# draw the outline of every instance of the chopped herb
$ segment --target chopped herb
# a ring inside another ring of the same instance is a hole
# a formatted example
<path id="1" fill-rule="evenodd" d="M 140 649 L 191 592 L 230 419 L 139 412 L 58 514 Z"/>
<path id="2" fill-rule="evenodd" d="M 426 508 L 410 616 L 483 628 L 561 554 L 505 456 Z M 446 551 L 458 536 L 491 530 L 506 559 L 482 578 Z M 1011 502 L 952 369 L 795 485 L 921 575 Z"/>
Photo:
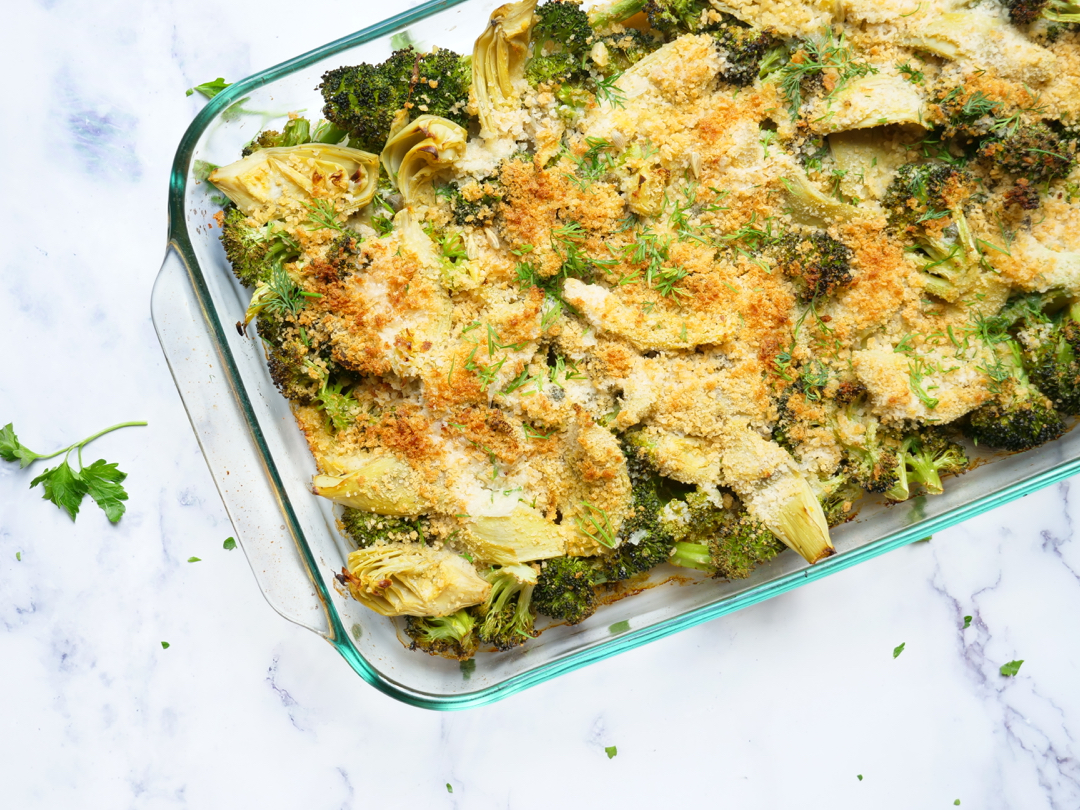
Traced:
<path id="1" fill-rule="evenodd" d="M 897 658 L 905 649 L 906 643 L 902 643 L 893 649 L 893 659 Z"/>
<path id="2" fill-rule="evenodd" d="M 861 774 L 857 774 L 857 778 L 860 782 L 863 781 L 863 775 Z"/>
<path id="3" fill-rule="evenodd" d="M 16 555 L 16 557 L 17 561 L 21 561 L 21 552 L 17 552 Z"/>
<path id="4" fill-rule="evenodd" d="M 232 550 L 236 548 L 236 540 L 232 537 L 228 537 L 223 543 L 223 548 L 226 550 Z"/>
<path id="5" fill-rule="evenodd" d="M 1011 677 L 1016 676 L 1020 668 L 1024 661 L 1022 660 L 1013 660 L 1001 666 L 999 671 L 1002 676 Z"/>
<path id="6" fill-rule="evenodd" d="M 110 427 L 74 444 L 50 454 L 39 454 L 22 445 L 15 434 L 11 422 L 0 430 L 0 459 L 11 462 L 19 461 L 20 468 L 26 468 L 35 461 L 49 459 L 63 454 L 63 461 L 58 466 L 47 469 L 31 481 L 30 488 L 42 484 L 45 498 L 68 513 L 72 520 L 76 519 L 84 497 L 88 495 L 104 510 L 110 522 L 117 523 L 126 510 L 124 503 L 129 497 L 121 484 L 127 476 L 113 463 L 100 459 L 87 466 L 82 465 L 82 448 L 99 437 L 118 429 L 131 426 L 145 426 L 147 422 L 125 422 Z M 78 471 L 69 465 L 68 457 L 74 451 L 78 460 Z"/>
<path id="7" fill-rule="evenodd" d="M 967 629 L 971 625 L 973 617 L 970 615 L 963 616 L 964 620 L 963 629 Z"/>
<path id="8" fill-rule="evenodd" d="M 201 558 L 194 556 L 188 558 L 187 562 L 192 563 L 201 561 Z"/>
<path id="9" fill-rule="evenodd" d="M 447 792 L 451 794 L 454 792 L 453 789 L 452 785 L 450 783 L 446 783 L 446 788 Z"/>
<path id="10" fill-rule="evenodd" d="M 609 746 L 604 749 L 609 759 L 613 759 L 618 753 L 617 746 Z"/>
<path id="11" fill-rule="evenodd" d="M 165 641 L 160 642 L 162 649 L 167 649 L 171 646 L 170 643 Z"/>
<path id="12" fill-rule="evenodd" d="M 961 804 L 960 799 L 956 799 L 953 804 L 955 805 L 953 806 L 958 806 Z"/>
<path id="13" fill-rule="evenodd" d="M 627 619 L 610 625 L 608 629 L 612 635 L 624 632 L 630 629 L 630 623 Z"/>
<path id="14" fill-rule="evenodd" d="M 190 96 L 197 92 L 209 99 L 214 97 L 232 84 L 227 82 L 220 77 L 215 80 L 197 85 L 186 90 L 185 95 Z"/>
<path id="15" fill-rule="evenodd" d="M 469 659 L 460 662 L 460 670 L 464 680 L 470 680 L 471 676 L 476 669 L 476 663 L 475 659 Z"/>
<path id="16" fill-rule="evenodd" d="M 337 221 L 338 213 L 332 202 L 324 199 L 316 199 L 313 203 L 305 205 L 311 215 L 305 224 L 309 225 L 314 230 L 321 230 L 325 229 L 334 230 L 341 233 L 345 233 L 345 228 Z"/>

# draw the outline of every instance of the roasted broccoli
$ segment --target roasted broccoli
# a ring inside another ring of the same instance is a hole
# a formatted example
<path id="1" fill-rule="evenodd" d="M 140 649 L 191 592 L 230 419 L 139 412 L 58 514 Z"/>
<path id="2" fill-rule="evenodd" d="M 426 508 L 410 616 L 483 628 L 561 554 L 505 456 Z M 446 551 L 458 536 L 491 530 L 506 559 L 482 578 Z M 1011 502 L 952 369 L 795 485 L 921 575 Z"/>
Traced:
<path id="1" fill-rule="evenodd" d="M 738 502 L 729 495 L 724 498 L 719 493 L 698 490 L 688 494 L 683 502 L 673 502 L 665 511 L 665 525 L 677 541 L 669 561 L 674 565 L 697 569 L 725 579 L 745 579 L 756 566 L 774 557 L 787 547 L 760 523 L 749 517 Z"/>
<path id="2" fill-rule="evenodd" d="M 1080 415 L 1080 304 L 1071 301 L 1058 290 L 1045 293 L 1030 293 L 1013 298 L 994 319 L 999 330 L 1014 328 L 1020 344 L 1024 367 L 1034 385 L 1052 401 L 1056 409 L 1068 415 Z"/>
<path id="3" fill-rule="evenodd" d="M 671 40 L 687 33 L 700 33 L 715 30 L 721 23 L 722 17 L 707 0 L 649 0 L 644 7 L 650 27 L 662 34 L 666 39 Z"/>
<path id="4" fill-rule="evenodd" d="M 1080 24 L 1080 3 L 1075 0 L 1004 0 L 1004 4 L 1008 10 L 1010 19 L 1018 26 L 1027 26 L 1034 22 L 1041 17 L 1054 22 Z"/>
<path id="5" fill-rule="evenodd" d="M 1049 399 L 1033 385 L 1024 368 L 1021 347 L 1014 339 L 1006 338 L 994 346 L 997 360 L 987 371 L 992 380 L 990 400 L 968 415 L 964 431 L 975 443 L 1012 451 L 1023 451 L 1060 437 L 1064 433 L 1065 425 Z"/>
<path id="6" fill-rule="evenodd" d="M 833 238 L 822 230 L 807 234 L 793 233 L 783 236 L 774 248 L 777 266 L 796 286 L 798 297 L 807 303 L 821 296 L 829 295 L 852 280 L 850 263 L 853 255 L 852 250 L 838 240 Z"/>
<path id="7" fill-rule="evenodd" d="M 1067 176 L 1076 164 L 1075 146 L 1043 122 L 1017 126 L 1017 128 L 986 140 L 979 148 L 979 156 L 1002 171 L 1019 176 L 1033 186 Z"/>
<path id="8" fill-rule="evenodd" d="M 471 182 L 460 185 L 451 183 L 437 188 L 437 193 L 447 200 L 456 224 L 460 226 L 474 225 L 479 226 L 488 226 L 494 221 L 498 206 L 503 198 L 501 191 L 496 180 L 489 179 L 479 183 Z"/>
<path id="9" fill-rule="evenodd" d="M 749 86 L 764 72 L 774 70 L 786 52 L 781 43 L 770 31 L 752 28 L 731 18 L 712 31 L 723 59 L 723 65 L 719 74 L 719 79 L 736 86 Z"/>
<path id="10" fill-rule="evenodd" d="M 275 147 L 287 147 L 310 143 L 338 144 L 347 133 L 332 123 L 324 121 L 319 123 L 313 131 L 310 123 L 307 118 L 299 117 L 288 121 L 281 131 L 267 130 L 260 133 L 242 149 L 242 156 L 245 157 L 261 149 Z"/>
<path id="11" fill-rule="evenodd" d="M 596 572 L 590 559 L 577 557 L 558 557 L 542 561 L 537 584 L 532 594 L 532 604 L 538 612 L 571 625 L 578 624 L 594 614 L 598 606 L 595 584 Z"/>
<path id="12" fill-rule="evenodd" d="M 885 493 L 890 499 L 898 501 L 905 500 L 915 493 L 921 491 L 927 494 L 935 495 L 943 493 L 942 475 L 958 475 L 969 469 L 970 463 L 963 448 L 940 430 L 932 428 L 923 428 L 906 435 L 901 448 L 902 470 L 897 482 Z"/>
<path id="13" fill-rule="evenodd" d="M 535 23 L 531 35 L 533 51 L 526 65 L 525 76 L 534 84 L 545 83 L 549 84 L 576 83 L 588 78 L 587 65 L 594 36 L 587 14 L 576 4 L 559 0 L 550 0 L 535 9 Z"/>
<path id="14" fill-rule="evenodd" d="M 381 152 L 396 116 L 403 111 L 408 120 L 425 113 L 441 116 L 464 126 L 468 125 L 467 103 L 472 79 L 469 59 L 441 48 L 424 55 L 408 47 L 394 52 L 386 61 L 378 65 L 363 64 L 338 68 L 325 73 L 319 88 L 325 102 L 323 113 L 326 118 L 351 135 L 350 145 L 376 153 Z"/>
<path id="15" fill-rule="evenodd" d="M 226 255 L 236 276 L 245 286 L 254 287 L 260 282 L 269 282 L 276 265 L 294 260 L 300 256 L 300 247 L 276 222 L 270 222 L 261 226 L 256 225 L 236 207 L 230 206 L 224 210 L 221 222 L 222 230 L 220 238 Z"/>
<path id="16" fill-rule="evenodd" d="M 658 518 L 664 503 L 659 494 L 660 477 L 640 447 L 636 435 L 625 436 L 622 445 L 630 477 L 632 503 L 631 512 L 620 527 L 615 548 L 610 554 L 597 558 L 597 581 L 608 582 L 622 581 L 646 572 L 667 560 L 674 540 Z"/>
<path id="17" fill-rule="evenodd" d="M 473 657 L 479 645 L 479 639 L 476 630 L 476 620 L 469 608 L 465 608 L 447 616 L 439 617 L 406 617 L 406 633 L 413 639 L 409 649 L 422 650 L 430 654 L 458 660 L 466 660 Z"/>
<path id="18" fill-rule="evenodd" d="M 629 28 L 619 33 L 606 35 L 600 39 L 603 44 L 607 54 L 607 59 L 603 65 L 595 64 L 596 68 L 605 75 L 624 71 L 656 49 L 659 43 L 649 35 L 638 29 Z"/>
<path id="19" fill-rule="evenodd" d="M 427 517 L 409 518 L 381 515 L 364 510 L 346 507 L 340 519 L 345 533 L 362 549 L 377 543 L 424 542 L 428 523 Z"/>
<path id="20" fill-rule="evenodd" d="M 935 162 L 917 163 L 901 165 L 887 190 L 882 202 L 887 211 L 890 226 L 902 238 L 909 238 L 930 258 L 921 271 L 928 292 L 946 301 L 955 302 L 972 288 L 985 261 L 976 244 L 962 208 L 975 189 L 974 179 L 966 172 L 948 164 Z"/>
<path id="21" fill-rule="evenodd" d="M 532 597 L 537 581 L 537 575 L 531 567 L 526 565 L 511 565 L 489 570 L 485 576 L 492 587 L 489 595 L 484 604 L 475 608 L 481 618 L 478 628 L 478 634 L 481 641 L 492 645 L 502 651 L 512 649 L 539 635 L 533 628 L 535 610 L 532 606 Z"/>

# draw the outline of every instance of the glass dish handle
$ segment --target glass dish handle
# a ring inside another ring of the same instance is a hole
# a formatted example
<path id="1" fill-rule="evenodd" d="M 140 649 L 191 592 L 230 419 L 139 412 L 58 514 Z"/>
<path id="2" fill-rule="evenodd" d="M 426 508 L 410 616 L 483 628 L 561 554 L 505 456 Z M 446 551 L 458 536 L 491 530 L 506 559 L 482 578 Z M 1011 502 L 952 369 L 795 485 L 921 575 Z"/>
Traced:
<path id="1" fill-rule="evenodd" d="M 286 619 L 329 638 L 327 614 L 312 582 L 309 570 L 286 523 L 269 471 L 255 462 L 260 458 L 253 431 L 259 429 L 248 422 L 238 399 L 231 360 L 217 351 L 211 335 L 217 325 L 209 320 L 191 274 L 176 247 L 170 244 L 153 289 L 151 304 L 152 320 L 171 372 L 199 444 L 233 526 L 236 540 L 243 550 L 264 596 L 271 606 Z"/>

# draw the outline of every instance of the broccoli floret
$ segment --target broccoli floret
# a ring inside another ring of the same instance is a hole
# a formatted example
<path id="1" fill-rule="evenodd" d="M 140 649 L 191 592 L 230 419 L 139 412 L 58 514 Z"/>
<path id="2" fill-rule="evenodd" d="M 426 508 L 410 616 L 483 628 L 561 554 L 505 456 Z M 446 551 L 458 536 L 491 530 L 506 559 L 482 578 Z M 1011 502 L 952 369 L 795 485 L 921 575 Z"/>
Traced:
<path id="1" fill-rule="evenodd" d="M 661 479 L 645 452 L 638 443 L 638 436 L 632 435 L 623 438 L 622 447 L 626 459 L 631 486 L 632 507 L 629 515 L 620 526 L 615 548 L 610 554 L 597 558 L 597 581 L 606 582 L 622 581 L 646 572 L 666 561 L 671 552 L 674 539 L 661 522 L 660 513 L 665 503 L 660 494 Z"/>
<path id="2" fill-rule="evenodd" d="M 587 14 L 577 4 L 556 0 L 551 0 L 535 9 L 535 23 L 531 35 L 533 50 L 525 70 L 526 78 L 535 85 L 540 83 L 555 84 L 580 82 L 588 77 L 587 65 L 594 36 Z"/>
<path id="3" fill-rule="evenodd" d="M 572 625 L 578 624 L 593 615 L 598 607 L 595 586 L 596 571 L 589 559 L 577 557 L 559 557 L 544 561 L 538 578 L 538 582 L 532 594 L 532 604 L 539 613 Z"/>
<path id="4" fill-rule="evenodd" d="M 1012 22 L 1018 26 L 1027 26 L 1034 22 L 1041 17 L 1053 22 L 1064 23 L 1080 23 L 1080 3 L 1075 0 L 1003 0 Z"/>
<path id="5" fill-rule="evenodd" d="M 850 477 L 845 469 L 841 468 L 836 474 L 821 482 L 821 491 L 818 497 L 827 523 L 830 528 L 843 524 L 854 517 L 853 504 L 865 495 L 866 490 Z"/>
<path id="6" fill-rule="evenodd" d="M 993 398 L 968 415 L 964 433 L 976 443 L 1012 451 L 1027 450 L 1059 437 L 1064 433 L 1065 425 L 1049 399 L 1032 384 L 1023 366 L 1021 348 L 1016 341 L 1008 338 L 995 345 L 997 363 L 988 370 L 993 382 Z"/>
<path id="7" fill-rule="evenodd" d="M 437 188 L 437 194 L 448 203 L 456 224 L 463 227 L 468 225 L 481 226 L 491 225 L 495 218 L 498 206 L 503 200 L 500 188 L 494 178 L 477 183 L 471 183 L 461 186 L 451 183 Z"/>
<path id="8" fill-rule="evenodd" d="M 477 633 L 481 641 L 492 645 L 501 651 L 512 649 L 539 635 L 533 627 L 534 613 L 532 598 L 537 577 L 530 566 L 516 565 L 490 569 L 485 576 L 492 587 L 488 597 L 484 604 L 476 609 L 481 618 Z"/>
<path id="9" fill-rule="evenodd" d="M 668 518 L 665 523 L 677 540 L 669 562 L 677 566 L 693 568 L 726 579 L 745 579 L 756 566 L 774 557 L 786 546 L 759 522 L 749 517 L 736 500 L 729 509 L 717 503 L 717 494 L 698 490 L 689 494 L 681 504 L 673 502 L 664 513 Z"/>
<path id="10" fill-rule="evenodd" d="M 955 302 L 974 285 L 983 262 L 962 208 L 975 189 L 974 179 L 967 172 L 944 163 L 906 163 L 898 169 L 885 194 L 882 203 L 888 213 L 889 224 L 900 236 L 910 238 L 930 259 L 921 271 L 928 292 L 946 301 Z"/>
<path id="11" fill-rule="evenodd" d="M 736 86 L 749 86 L 761 75 L 764 62 L 768 56 L 769 62 L 764 68 L 766 72 L 776 68 L 785 51 L 771 31 L 752 28 L 736 21 L 722 25 L 713 32 L 723 59 L 723 65 L 719 74 L 720 79 Z"/>
<path id="12" fill-rule="evenodd" d="M 407 617 L 405 632 L 413 639 L 409 649 L 425 651 L 430 654 L 457 660 L 466 660 L 473 657 L 480 643 L 476 632 L 476 621 L 469 609 L 463 609 L 444 617 Z"/>
<path id="13" fill-rule="evenodd" d="M 821 230 L 808 235 L 797 233 L 788 234 L 780 240 L 775 248 L 778 268 L 795 284 L 799 298 L 805 303 L 821 296 L 829 295 L 852 280 L 850 263 L 853 254 L 850 248 Z"/>
<path id="14" fill-rule="evenodd" d="M 607 63 L 602 66 L 596 66 L 605 75 L 624 71 L 655 50 L 659 43 L 641 30 L 631 28 L 618 33 L 605 36 L 601 38 L 608 55 Z"/>
<path id="15" fill-rule="evenodd" d="M 231 206 L 223 211 L 221 241 L 226 255 L 236 276 L 245 286 L 253 287 L 260 282 L 269 282 L 276 264 L 293 261 L 300 256 L 300 249 L 296 242 L 273 221 L 262 226 L 252 226 L 246 215 L 236 207 Z"/>
<path id="16" fill-rule="evenodd" d="M 378 65 L 363 64 L 338 68 L 325 73 L 319 88 L 325 102 L 323 113 L 327 119 L 351 135 L 350 144 L 377 153 L 381 152 L 397 114 L 404 109 L 408 119 L 427 113 L 440 116 L 466 127 L 469 119 L 465 109 L 471 84 L 470 60 L 449 50 L 439 49 L 423 55 L 409 47 L 394 52 L 385 62 Z"/>
<path id="17" fill-rule="evenodd" d="M 894 430 L 884 426 L 865 404 L 865 387 L 849 384 L 841 387 L 833 398 L 827 400 L 814 392 L 812 396 L 801 390 L 789 391 L 781 406 L 774 437 L 796 455 L 801 455 L 801 446 L 808 441 L 811 446 L 818 443 L 822 434 L 829 435 L 840 449 L 842 456 L 839 470 L 821 487 L 827 495 L 842 488 L 835 505 L 831 499 L 829 507 L 856 499 L 857 495 L 846 486 L 848 482 L 867 492 L 885 492 L 894 486 L 900 474 L 900 441 Z"/>
<path id="18" fill-rule="evenodd" d="M 723 19 L 707 0 L 649 0 L 644 7 L 650 27 L 662 34 L 668 41 L 688 33 L 700 33 L 717 29 Z"/>
<path id="19" fill-rule="evenodd" d="M 340 142 L 346 134 L 344 130 L 329 122 L 323 121 L 312 131 L 311 125 L 307 118 L 300 117 L 287 121 L 282 131 L 268 130 L 261 132 L 241 150 L 243 158 L 261 149 L 275 147 L 288 147 L 311 143 L 320 143 L 335 144 Z"/>
<path id="20" fill-rule="evenodd" d="M 1075 165 L 1076 157 L 1073 145 L 1043 122 L 1020 125 L 1014 132 L 987 140 L 979 149 L 979 156 L 991 163 L 1004 172 L 1017 175 L 1034 185 L 1067 176 Z"/>
<path id="21" fill-rule="evenodd" d="M 917 431 L 905 437 L 903 444 L 902 456 L 905 468 L 902 482 L 908 495 L 918 487 L 927 494 L 937 495 L 943 492 L 941 475 L 959 475 L 969 468 L 970 462 L 963 448 L 941 431 L 931 428 Z M 906 497 L 893 500 L 902 500 Z"/>
<path id="22" fill-rule="evenodd" d="M 1053 403 L 1058 410 L 1069 415 L 1080 415 L 1080 321 L 1080 307 L 1074 304 L 1051 317 L 1040 312 L 1038 317 L 1033 317 L 1026 320 L 1027 329 L 1021 332 L 1024 365 L 1032 381 Z"/>
<path id="23" fill-rule="evenodd" d="M 354 541 L 360 549 L 379 543 L 423 542 L 427 533 L 428 517 L 408 518 L 376 514 L 365 510 L 346 507 L 341 518 L 341 523 L 345 533 Z"/>

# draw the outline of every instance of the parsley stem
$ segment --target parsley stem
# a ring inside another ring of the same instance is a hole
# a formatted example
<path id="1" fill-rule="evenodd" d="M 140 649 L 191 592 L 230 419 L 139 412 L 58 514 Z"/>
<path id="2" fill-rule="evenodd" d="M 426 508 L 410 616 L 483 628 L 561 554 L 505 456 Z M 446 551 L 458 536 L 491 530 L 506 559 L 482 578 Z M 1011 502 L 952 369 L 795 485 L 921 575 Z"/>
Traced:
<path id="1" fill-rule="evenodd" d="M 37 456 L 38 461 L 52 458 L 77 448 L 81 451 L 83 447 L 98 438 L 108 433 L 121 428 L 136 426 L 147 426 L 148 423 L 144 421 L 133 421 L 116 424 L 94 434 L 88 438 L 61 449 L 49 455 L 41 455 Z"/>

